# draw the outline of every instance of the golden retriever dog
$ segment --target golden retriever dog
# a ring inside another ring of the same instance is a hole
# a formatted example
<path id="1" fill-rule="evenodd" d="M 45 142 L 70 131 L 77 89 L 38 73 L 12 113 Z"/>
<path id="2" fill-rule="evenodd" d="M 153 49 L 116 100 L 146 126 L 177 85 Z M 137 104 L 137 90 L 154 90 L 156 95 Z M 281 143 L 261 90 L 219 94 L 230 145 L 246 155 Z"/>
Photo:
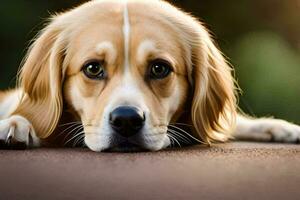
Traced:
<path id="1" fill-rule="evenodd" d="M 247 117 L 238 113 L 236 94 L 236 86 L 232 73 L 232 69 L 213 41 L 205 26 L 197 19 L 164 1 L 156 0 L 93 0 L 69 11 L 53 16 L 47 26 L 40 32 L 31 46 L 20 70 L 18 86 L 13 90 L 0 92 L 0 137 L 2 148 L 17 148 L 21 145 L 28 147 L 70 145 L 87 147 L 96 152 L 107 151 L 130 151 L 145 150 L 156 151 L 169 147 L 187 145 L 198 143 L 209 144 L 217 142 L 225 142 L 231 139 L 243 139 L 261 141 L 290 142 L 298 142 L 300 137 L 300 127 L 282 120 L 264 118 L 258 119 Z"/>

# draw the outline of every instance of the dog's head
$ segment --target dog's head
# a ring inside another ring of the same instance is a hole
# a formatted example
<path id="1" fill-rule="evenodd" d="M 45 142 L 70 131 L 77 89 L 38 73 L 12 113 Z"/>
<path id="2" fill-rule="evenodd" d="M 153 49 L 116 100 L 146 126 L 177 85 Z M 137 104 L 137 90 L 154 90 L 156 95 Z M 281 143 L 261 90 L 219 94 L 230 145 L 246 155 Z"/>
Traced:
<path id="1" fill-rule="evenodd" d="M 85 144 L 94 151 L 100 151 L 121 146 L 126 142 L 149 150 L 158 150 L 168 146 L 177 134 L 176 127 L 168 132 L 168 127 L 179 122 L 191 125 L 194 136 L 205 143 L 209 143 L 213 141 L 224 141 L 228 138 L 229 130 L 234 124 L 235 110 L 236 101 L 234 91 L 234 83 L 231 73 L 231 69 L 220 52 L 214 44 L 208 32 L 199 21 L 169 4 L 163 1 L 120 1 L 96 0 L 87 3 L 73 10 L 54 17 L 49 24 L 40 34 L 30 49 L 21 72 L 21 86 L 25 92 L 25 96 L 17 111 L 31 120 L 40 138 L 47 138 L 57 126 L 65 105 L 72 108 L 83 124 L 85 135 Z M 28 115 L 28 108 L 33 111 Z"/>

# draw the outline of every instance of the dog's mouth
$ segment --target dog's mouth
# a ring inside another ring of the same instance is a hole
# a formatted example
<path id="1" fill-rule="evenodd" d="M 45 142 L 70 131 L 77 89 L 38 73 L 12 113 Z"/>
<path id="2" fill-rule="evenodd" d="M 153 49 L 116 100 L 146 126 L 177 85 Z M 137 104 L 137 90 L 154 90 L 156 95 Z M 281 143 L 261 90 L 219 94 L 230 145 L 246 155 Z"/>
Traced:
<path id="1" fill-rule="evenodd" d="M 129 141 L 125 141 L 121 143 L 116 146 L 109 148 L 106 150 L 104 151 L 107 152 L 138 152 L 147 151 L 147 150 L 137 145 L 132 143 Z"/>

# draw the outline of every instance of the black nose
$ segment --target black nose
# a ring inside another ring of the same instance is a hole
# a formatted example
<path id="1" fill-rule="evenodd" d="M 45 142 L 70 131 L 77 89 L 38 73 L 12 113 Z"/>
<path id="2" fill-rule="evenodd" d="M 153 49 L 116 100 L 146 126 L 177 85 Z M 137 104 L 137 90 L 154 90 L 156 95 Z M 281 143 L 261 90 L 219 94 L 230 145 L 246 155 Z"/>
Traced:
<path id="1" fill-rule="evenodd" d="M 134 135 L 137 134 L 144 125 L 145 119 L 144 113 L 142 111 L 135 107 L 126 106 L 122 106 L 117 108 L 110 113 L 110 124 L 111 126 L 116 132 L 125 137 L 129 137 Z"/>

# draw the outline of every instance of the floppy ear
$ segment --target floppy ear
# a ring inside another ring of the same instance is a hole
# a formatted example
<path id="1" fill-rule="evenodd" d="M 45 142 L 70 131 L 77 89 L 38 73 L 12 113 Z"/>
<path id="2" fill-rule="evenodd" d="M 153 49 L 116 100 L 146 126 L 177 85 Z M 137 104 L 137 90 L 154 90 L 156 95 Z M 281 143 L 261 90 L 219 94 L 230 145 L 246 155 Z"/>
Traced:
<path id="1" fill-rule="evenodd" d="M 192 51 L 192 59 L 193 67 L 192 71 L 193 99 L 191 110 L 191 118 L 193 123 L 194 129 L 204 142 L 209 144 L 215 141 L 226 141 L 229 137 L 235 125 L 236 107 L 235 84 L 232 74 L 232 70 L 221 53 L 215 45 L 205 27 L 199 24 L 195 33 L 197 38 L 193 38 Z"/>
<path id="2" fill-rule="evenodd" d="M 19 83 L 20 87 L 24 93 L 21 102 L 14 113 L 25 117 L 32 123 L 35 130 L 40 138 L 46 138 L 53 132 L 59 121 L 62 111 L 62 92 L 61 90 L 63 77 L 62 70 L 62 65 L 64 57 L 65 43 L 64 39 L 61 37 L 62 29 L 57 25 L 52 22 L 41 32 L 29 50 L 26 58 L 20 72 Z"/>

